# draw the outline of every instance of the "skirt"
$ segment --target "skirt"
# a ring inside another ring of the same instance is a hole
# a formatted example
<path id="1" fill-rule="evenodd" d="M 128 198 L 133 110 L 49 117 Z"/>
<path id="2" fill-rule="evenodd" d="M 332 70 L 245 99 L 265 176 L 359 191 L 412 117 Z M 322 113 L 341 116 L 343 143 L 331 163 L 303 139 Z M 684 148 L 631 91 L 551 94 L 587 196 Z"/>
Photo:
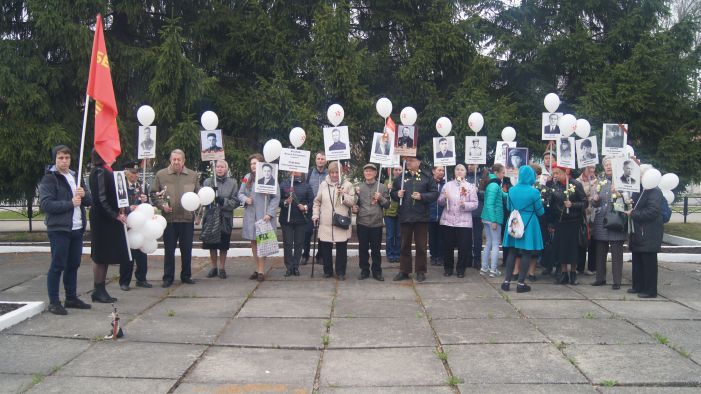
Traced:
<path id="1" fill-rule="evenodd" d="M 231 230 L 227 233 L 221 233 L 221 238 L 219 243 L 211 244 L 203 242 L 202 248 L 206 250 L 214 250 L 227 251 L 230 249 L 231 237 Z"/>
<path id="2" fill-rule="evenodd" d="M 577 264 L 579 252 L 579 235 L 580 221 L 573 222 L 557 223 L 556 225 L 554 238 L 552 242 L 557 261 L 560 264 Z"/>

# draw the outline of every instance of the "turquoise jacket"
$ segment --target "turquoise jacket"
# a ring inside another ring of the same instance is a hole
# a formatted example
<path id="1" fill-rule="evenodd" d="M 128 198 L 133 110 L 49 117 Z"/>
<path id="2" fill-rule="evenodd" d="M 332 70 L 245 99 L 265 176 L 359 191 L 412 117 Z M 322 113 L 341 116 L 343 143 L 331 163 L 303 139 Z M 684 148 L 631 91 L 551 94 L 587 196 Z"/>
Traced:
<path id="1" fill-rule="evenodd" d="M 535 173 L 531 167 L 527 165 L 523 165 L 519 170 L 518 184 L 510 188 L 508 193 L 507 206 L 510 212 L 515 209 L 519 210 L 522 219 L 525 225 L 525 230 L 522 238 L 516 239 L 509 236 L 508 231 L 504 231 L 503 247 L 512 247 L 524 250 L 543 250 L 543 242 L 538 217 L 544 214 L 544 208 L 542 204 L 540 192 L 533 185 L 535 182 Z"/>
<path id="2" fill-rule="evenodd" d="M 503 201 L 506 194 L 502 190 L 499 179 L 493 174 L 489 174 L 490 181 L 485 190 L 484 204 L 481 216 L 482 221 L 493 223 L 502 224 L 504 219 Z"/>

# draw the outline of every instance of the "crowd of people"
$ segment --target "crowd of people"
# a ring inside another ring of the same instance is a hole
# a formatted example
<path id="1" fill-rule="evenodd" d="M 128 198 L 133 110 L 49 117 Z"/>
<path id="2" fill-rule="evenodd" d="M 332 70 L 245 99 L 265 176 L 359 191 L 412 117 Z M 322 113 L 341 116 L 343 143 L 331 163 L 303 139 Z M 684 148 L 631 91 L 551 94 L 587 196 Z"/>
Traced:
<path id="1" fill-rule="evenodd" d="M 621 289 L 624 242 L 632 253 L 633 283 L 628 292 L 646 298 L 657 296 L 657 254 L 662 244 L 664 199 L 658 188 L 630 194 L 618 192 L 613 184 L 610 158 L 603 161 L 603 171 L 597 176 L 595 166 L 584 168 L 578 178 L 573 178 L 570 169 L 555 164 L 553 151 L 546 151 L 541 164 L 522 165 L 515 180 L 505 176 L 505 167 L 498 163 L 487 169 L 458 164 L 448 178 L 444 166 L 422 169 L 422 156 L 406 157 L 405 165 L 387 169 L 387 174 L 370 162 L 363 167 L 363 179 L 353 184 L 338 161 L 327 163 L 324 152 L 317 152 L 308 174 L 292 172 L 273 195 L 255 192 L 256 169 L 263 156 L 255 153 L 249 157 L 250 171 L 238 185 L 224 159 L 216 161 L 211 177 L 203 180 L 203 186 L 216 186 L 215 204 L 222 223 L 220 240 L 202 244 L 211 254 L 207 277 L 226 279 L 227 252 L 231 244 L 234 210 L 243 206 L 241 238 L 250 241 L 255 268 L 250 280 L 265 281 L 266 257 L 257 255 L 256 222 L 263 221 L 282 229 L 285 276 L 300 276 L 300 267 L 316 257 L 310 245 L 317 245 L 324 278 L 346 279 L 348 241 L 353 236 L 352 215 L 356 218 L 360 274 L 358 278 L 384 281 L 381 248 L 384 233 L 386 263 L 400 263 L 393 281 L 426 281 L 427 263 L 443 266 L 443 275 L 463 278 L 470 267 L 482 276 L 499 277 L 499 251 L 502 247 L 503 291 L 509 291 L 514 278 L 517 292 L 528 292 L 537 280 L 536 266 L 542 266 L 541 280 L 553 274 L 556 283 L 578 285 L 582 275 L 596 275 L 590 285 L 605 286 L 608 251 L 612 253 L 612 290 Z M 92 302 L 107 303 L 117 301 L 105 289 L 108 265 L 120 265 L 120 290 L 129 291 L 135 264 L 136 287 L 152 287 L 147 280 L 147 255 L 137 249 L 127 250 L 125 225 L 128 213 L 147 201 L 159 209 L 167 222 L 163 235 L 165 257 L 161 287 L 171 287 L 175 277 L 175 248 L 179 247 L 181 259 L 180 282 L 194 285 L 191 266 L 194 226 L 200 222 L 201 214 L 183 209 L 181 196 L 200 189 L 199 173 L 186 167 L 184 151 L 172 150 L 167 167 L 157 171 L 150 186 L 140 183 L 138 162 L 124 166 L 130 207 L 118 208 L 112 165 L 93 152 L 89 188 L 84 188 L 70 168 L 72 151 L 62 144 L 52 150 L 53 163 L 39 185 L 41 210 L 45 213 L 52 258 L 47 278 L 50 313 L 66 315 L 66 308 L 90 309 L 90 305 L 77 298 L 76 284 L 86 223 L 86 208 L 90 208 L 91 248 L 94 282 Z M 65 301 L 60 303 L 59 290 L 62 276 L 65 290 Z"/>

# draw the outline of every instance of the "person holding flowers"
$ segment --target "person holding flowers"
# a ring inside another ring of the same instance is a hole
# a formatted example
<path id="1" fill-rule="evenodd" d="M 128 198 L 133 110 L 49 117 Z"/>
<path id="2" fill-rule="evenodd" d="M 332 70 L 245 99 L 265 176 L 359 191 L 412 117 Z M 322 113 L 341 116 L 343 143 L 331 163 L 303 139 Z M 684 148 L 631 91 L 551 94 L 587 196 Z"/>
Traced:
<path id="1" fill-rule="evenodd" d="M 576 271 L 579 252 L 579 235 L 580 227 L 583 223 L 583 215 L 587 205 L 587 197 L 581 184 L 576 180 L 570 178 L 570 169 L 553 164 L 553 180 L 554 180 L 551 205 L 554 209 L 555 235 L 553 242 L 557 259 L 561 266 L 561 275 L 556 283 L 578 285 Z M 570 266 L 570 272 L 566 269 Z"/>
<path id="2" fill-rule="evenodd" d="M 461 163 L 455 167 L 455 178 L 445 185 L 437 201 L 439 206 L 444 207 L 440 220 L 442 232 L 444 251 L 444 277 L 452 276 L 454 268 L 454 248 L 458 248 L 457 277 L 462 279 L 465 274 L 465 269 L 472 266 L 472 213 L 478 206 L 477 188 L 473 184 L 466 181 L 466 169 Z"/>
<path id="3" fill-rule="evenodd" d="M 627 237 L 624 226 L 616 228 L 610 224 L 605 224 L 606 215 L 623 214 L 615 209 L 623 200 L 623 196 L 615 190 L 612 180 L 612 166 L 611 159 L 607 157 L 603 161 L 604 177 L 598 180 L 596 187 L 597 192 L 593 195 L 592 204 L 594 209 L 593 232 L 592 238 L 596 244 L 595 248 L 596 254 L 596 278 L 591 286 L 602 286 L 606 284 L 607 256 L 610 248 L 612 259 L 612 290 L 619 290 L 622 278 L 623 258 L 623 244 Z M 624 218 L 620 223 L 624 223 Z"/>

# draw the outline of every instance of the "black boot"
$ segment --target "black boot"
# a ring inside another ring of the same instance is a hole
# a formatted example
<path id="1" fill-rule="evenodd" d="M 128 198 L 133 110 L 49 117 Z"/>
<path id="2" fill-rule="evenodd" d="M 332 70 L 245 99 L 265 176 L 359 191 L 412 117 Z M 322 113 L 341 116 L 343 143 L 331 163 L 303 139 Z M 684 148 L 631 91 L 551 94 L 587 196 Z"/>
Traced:
<path id="1" fill-rule="evenodd" d="M 577 282 L 577 272 L 573 271 L 571 273 L 570 271 L 569 281 L 570 285 L 576 285 L 580 284 Z"/>
<path id="2" fill-rule="evenodd" d="M 563 284 L 568 284 L 569 282 L 569 277 L 568 272 L 565 271 L 560 274 L 560 278 L 559 279 L 556 283 Z"/>
<path id="3" fill-rule="evenodd" d="M 117 301 L 117 299 L 110 296 L 107 292 L 105 288 L 105 282 L 97 284 L 98 283 L 94 284 L 94 289 L 91 298 L 93 302 L 104 303 L 111 303 Z"/>

